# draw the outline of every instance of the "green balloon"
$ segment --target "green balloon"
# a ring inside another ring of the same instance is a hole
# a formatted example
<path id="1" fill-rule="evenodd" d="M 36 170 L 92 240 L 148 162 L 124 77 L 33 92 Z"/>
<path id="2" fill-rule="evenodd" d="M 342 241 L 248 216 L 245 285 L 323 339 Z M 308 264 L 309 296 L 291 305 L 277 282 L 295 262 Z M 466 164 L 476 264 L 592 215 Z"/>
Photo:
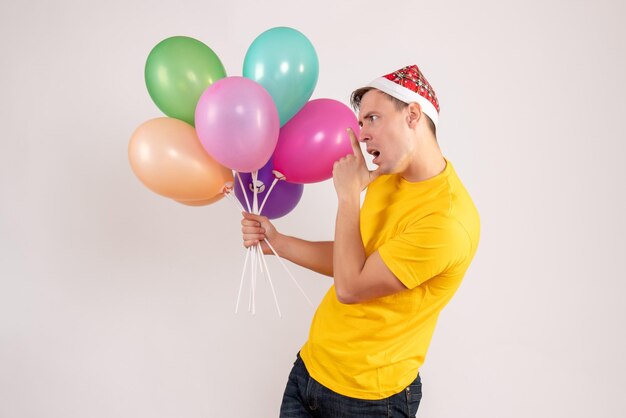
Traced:
<path id="1" fill-rule="evenodd" d="M 145 80 L 148 91 L 155 104 L 168 116 L 182 120 L 194 126 L 196 104 L 206 88 L 216 81 L 227 76 L 224 67 L 220 60 L 213 50 L 203 43 L 193 38 L 181 36 L 175 36 L 163 40 L 153 48 L 147 59 L 145 69 Z"/>

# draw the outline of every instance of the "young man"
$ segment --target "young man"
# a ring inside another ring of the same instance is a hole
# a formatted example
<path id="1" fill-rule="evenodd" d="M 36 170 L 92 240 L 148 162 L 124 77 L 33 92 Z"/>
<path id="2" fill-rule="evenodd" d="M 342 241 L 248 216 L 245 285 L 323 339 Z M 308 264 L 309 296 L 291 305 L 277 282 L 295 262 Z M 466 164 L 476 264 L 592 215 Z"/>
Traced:
<path id="1" fill-rule="evenodd" d="M 349 131 L 354 152 L 334 164 L 333 181 L 339 199 L 334 242 L 311 242 L 280 234 L 266 218 L 245 213 L 242 222 L 244 245 L 248 247 L 261 242 L 265 253 L 271 254 L 263 240 L 267 238 L 281 256 L 309 269 L 333 277 L 334 283 L 322 301 L 313 319 L 308 340 L 301 349 L 288 380 L 281 408 L 281 417 L 414 417 L 421 398 L 421 379 L 418 373 L 423 363 L 439 314 L 458 288 L 477 248 L 480 231 L 478 212 L 451 164 L 442 154 L 436 139 L 439 105 L 434 91 L 418 68 L 414 64 L 374 80 L 371 84 L 352 93 L 351 102 L 359 110 L 360 138 L 374 158 L 377 170 L 369 172 L 354 132 Z M 360 209 L 360 192 L 366 188 L 368 192 Z"/>

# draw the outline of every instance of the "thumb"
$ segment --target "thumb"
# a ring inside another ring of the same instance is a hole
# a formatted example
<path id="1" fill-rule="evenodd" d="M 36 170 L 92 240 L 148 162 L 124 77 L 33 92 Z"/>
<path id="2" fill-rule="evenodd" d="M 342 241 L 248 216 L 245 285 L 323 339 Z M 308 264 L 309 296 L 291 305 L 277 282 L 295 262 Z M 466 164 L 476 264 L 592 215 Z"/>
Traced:
<path id="1" fill-rule="evenodd" d="M 260 222 L 265 219 L 266 218 L 260 215 L 257 215 L 244 211 L 243 210 L 242 214 L 245 219 L 254 220 Z"/>

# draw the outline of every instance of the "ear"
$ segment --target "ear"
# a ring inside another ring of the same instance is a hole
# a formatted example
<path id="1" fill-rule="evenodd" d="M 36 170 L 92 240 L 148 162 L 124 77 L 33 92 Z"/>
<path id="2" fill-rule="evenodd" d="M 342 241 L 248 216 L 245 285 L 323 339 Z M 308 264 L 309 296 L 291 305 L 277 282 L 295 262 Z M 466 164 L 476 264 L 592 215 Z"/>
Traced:
<path id="1" fill-rule="evenodd" d="M 407 123 L 410 128 L 414 128 L 417 124 L 417 123 L 421 118 L 422 114 L 421 107 L 417 102 L 413 102 L 408 105 L 407 110 Z"/>

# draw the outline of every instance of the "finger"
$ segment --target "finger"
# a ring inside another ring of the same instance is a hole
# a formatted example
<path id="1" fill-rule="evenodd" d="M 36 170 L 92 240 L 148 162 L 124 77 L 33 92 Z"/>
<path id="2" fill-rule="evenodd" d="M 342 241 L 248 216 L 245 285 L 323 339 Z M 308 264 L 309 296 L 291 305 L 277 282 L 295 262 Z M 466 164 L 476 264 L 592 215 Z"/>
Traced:
<path id="1" fill-rule="evenodd" d="M 348 128 L 347 131 L 350 139 L 354 154 L 355 155 L 363 157 L 363 154 L 357 138 L 355 134 L 351 128 Z"/>
<path id="2" fill-rule="evenodd" d="M 243 236 L 243 241 L 245 242 L 258 241 L 266 239 L 264 238 L 266 237 L 262 234 L 247 234 Z"/>
<path id="3" fill-rule="evenodd" d="M 246 226 L 257 227 L 261 226 L 261 223 L 255 220 L 251 220 L 243 218 L 241 222 L 242 226 Z"/>
<path id="4" fill-rule="evenodd" d="M 266 219 L 266 217 L 249 213 L 244 211 L 242 214 L 244 217 L 244 218 L 257 221 L 257 222 L 261 222 Z"/>
<path id="5" fill-rule="evenodd" d="M 266 231 L 262 228 L 258 227 L 247 226 L 249 227 L 242 227 L 242 233 L 245 234 L 264 234 L 265 232 Z"/>

